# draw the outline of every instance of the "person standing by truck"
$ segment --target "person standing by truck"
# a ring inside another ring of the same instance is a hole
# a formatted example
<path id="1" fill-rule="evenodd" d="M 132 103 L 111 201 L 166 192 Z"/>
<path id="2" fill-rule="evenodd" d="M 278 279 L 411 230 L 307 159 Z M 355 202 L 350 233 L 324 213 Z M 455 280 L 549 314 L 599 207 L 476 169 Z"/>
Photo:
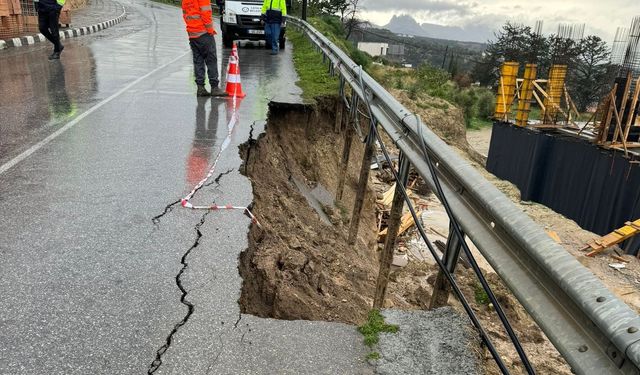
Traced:
<path id="1" fill-rule="evenodd" d="M 60 54 L 64 48 L 60 41 L 59 30 L 59 18 L 61 10 L 66 0 L 36 0 L 34 2 L 35 8 L 38 14 L 38 22 L 39 30 L 54 46 L 54 52 L 49 56 L 49 60 L 56 60 L 60 58 Z"/>
<path id="2" fill-rule="evenodd" d="M 265 33 L 267 46 L 271 45 L 271 55 L 278 55 L 279 44 L 280 30 L 284 23 L 285 18 L 287 14 L 286 1 L 284 0 L 264 0 L 261 12 L 261 16 L 265 25 Z"/>
<path id="3" fill-rule="evenodd" d="M 226 94 L 218 87 L 219 83 L 219 75 L 217 67 L 217 61 L 216 48 L 214 36 L 215 32 L 213 25 L 212 12 L 211 4 L 210 0 L 182 0 L 183 17 L 186 27 L 193 56 L 194 69 L 197 88 L 197 96 L 225 96 Z M 208 92 L 205 87 L 205 65 L 211 88 L 211 93 Z"/>

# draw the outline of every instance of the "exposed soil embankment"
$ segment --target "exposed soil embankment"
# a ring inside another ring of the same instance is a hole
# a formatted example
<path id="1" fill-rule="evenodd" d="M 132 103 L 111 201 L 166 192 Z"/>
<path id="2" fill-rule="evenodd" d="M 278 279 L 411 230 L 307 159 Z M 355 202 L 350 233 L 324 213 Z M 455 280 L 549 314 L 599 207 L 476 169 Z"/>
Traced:
<path id="1" fill-rule="evenodd" d="M 448 144 L 466 152 L 472 160 L 482 165 L 486 163 L 486 155 L 483 155 L 469 145 L 466 137 L 467 131 L 463 113 L 461 109 L 442 99 L 430 96 L 424 93 L 420 93 L 413 97 L 405 90 L 391 89 L 388 91 L 410 111 L 420 116 L 423 122 L 437 135 Z"/>
<path id="2" fill-rule="evenodd" d="M 336 321 L 359 324 L 365 321 L 367 312 L 371 309 L 378 268 L 378 251 L 383 245 L 377 243 L 376 197 L 380 199 L 391 186 L 384 171 L 372 170 L 369 189 L 366 196 L 357 243 L 352 247 L 346 243 L 364 146 L 355 137 L 352 146 L 343 200 L 338 204 L 334 203 L 345 130 L 335 130 L 335 99 L 323 99 L 315 106 L 271 103 L 266 131 L 256 140 L 250 141 L 240 149 L 245 161 L 244 172 L 251 179 L 255 198 L 253 210 L 262 226 L 251 226 L 248 249 L 240 255 L 239 271 L 243 279 L 242 293 L 239 302 L 242 313 L 274 318 Z M 427 309 L 438 270 L 412 228 L 400 237 L 396 256 L 408 255 L 408 265 L 393 268 L 384 307 L 400 309 Z M 521 306 L 491 270 L 485 270 L 490 284 L 536 368 L 541 373 L 569 374 L 568 367 Z M 522 365 L 472 271 L 459 266 L 455 275 L 463 293 L 513 372 L 523 373 Z M 427 208 L 425 225 L 432 241 L 445 241 L 448 222 L 439 227 L 434 220 L 442 206 L 431 193 L 421 191 L 419 180 L 413 190 L 417 201 Z M 487 352 L 473 348 L 485 363 L 485 374 L 495 374 L 497 368 Z M 455 139 L 449 143 L 460 147 L 459 132 L 454 129 L 450 133 Z M 448 302 L 459 311 L 463 311 L 459 302 L 452 296 Z M 391 145 L 390 152 L 397 155 L 397 150 Z M 458 122 L 454 119 L 450 123 L 453 128 Z M 416 252 L 426 255 L 417 257 Z"/>
<path id="3" fill-rule="evenodd" d="M 249 248 L 241 254 L 239 270 L 244 280 L 240 302 L 242 312 L 264 317 L 291 319 L 321 320 L 359 323 L 365 320 L 367 311 L 371 308 L 377 270 L 375 215 L 373 194 L 370 190 L 366 196 L 357 243 L 353 247 L 347 244 L 350 217 L 364 146 L 354 138 L 342 202 L 333 205 L 345 131 L 335 131 L 335 99 L 323 99 L 315 106 L 271 103 L 266 132 L 255 141 L 251 141 L 240 150 L 245 160 L 245 173 L 251 179 L 255 196 L 254 211 L 263 228 L 252 226 L 249 235 Z"/>

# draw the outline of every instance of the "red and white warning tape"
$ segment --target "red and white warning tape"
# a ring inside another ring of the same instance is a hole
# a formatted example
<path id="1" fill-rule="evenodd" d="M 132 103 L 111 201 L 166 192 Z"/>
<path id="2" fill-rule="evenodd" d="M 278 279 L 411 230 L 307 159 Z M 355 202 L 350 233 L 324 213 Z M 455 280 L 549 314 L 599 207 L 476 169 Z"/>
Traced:
<path id="1" fill-rule="evenodd" d="M 227 126 L 228 132 L 226 137 L 221 146 L 211 167 L 205 177 L 194 187 L 190 193 L 181 200 L 182 207 L 197 210 L 243 210 L 246 215 L 251 218 L 252 222 L 260 226 L 260 224 L 256 217 L 254 216 L 248 207 L 228 205 L 209 205 L 205 206 L 201 205 L 193 205 L 190 201 L 198 190 L 203 187 L 206 182 L 212 177 L 223 152 L 229 146 L 233 132 L 238 121 L 237 106 L 237 97 L 235 94 L 232 98 L 232 112 L 230 120 Z"/>

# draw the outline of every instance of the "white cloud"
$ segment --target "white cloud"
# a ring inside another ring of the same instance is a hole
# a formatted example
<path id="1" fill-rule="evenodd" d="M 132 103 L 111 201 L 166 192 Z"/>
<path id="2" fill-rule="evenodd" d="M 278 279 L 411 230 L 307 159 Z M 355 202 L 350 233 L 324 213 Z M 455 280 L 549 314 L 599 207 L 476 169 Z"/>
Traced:
<path id="1" fill-rule="evenodd" d="M 497 29 L 508 20 L 533 26 L 536 20 L 543 20 L 545 33 L 556 32 L 558 23 L 573 24 L 586 24 L 585 34 L 596 34 L 611 42 L 617 27 L 629 27 L 633 16 L 640 15 L 640 6 L 637 0 L 612 0 L 608 1 L 594 0 L 546 0 L 524 1 L 486 0 L 482 2 L 470 1 L 442 0 L 362 0 L 363 9 L 362 16 L 374 23 L 381 25 L 387 24 L 393 15 L 410 14 L 420 23 L 426 22 L 450 26 L 487 25 Z"/>

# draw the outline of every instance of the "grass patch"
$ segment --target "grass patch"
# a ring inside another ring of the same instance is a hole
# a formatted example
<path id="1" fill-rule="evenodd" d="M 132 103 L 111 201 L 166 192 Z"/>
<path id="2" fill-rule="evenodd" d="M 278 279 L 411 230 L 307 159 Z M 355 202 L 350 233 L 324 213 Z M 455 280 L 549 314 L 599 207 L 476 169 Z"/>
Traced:
<path id="1" fill-rule="evenodd" d="M 475 283 L 474 288 L 474 292 L 475 300 L 478 304 L 483 305 L 488 305 L 490 301 L 488 295 L 479 283 Z"/>
<path id="2" fill-rule="evenodd" d="M 371 347 L 379 342 L 379 335 L 381 332 L 392 333 L 396 333 L 399 329 L 397 325 L 389 325 L 384 322 L 384 318 L 381 314 L 379 310 L 374 309 L 369 312 L 367 322 L 358 328 L 358 330 L 364 337 L 364 341 L 367 346 Z"/>
<path id="3" fill-rule="evenodd" d="M 328 66 L 323 63 L 321 54 L 317 52 L 308 39 L 302 33 L 297 30 L 290 28 L 287 32 L 288 39 L 293 43 L 293 59 L 295 68 L 299 78 L 298 84 L 303 91 L 303 99 L 308 102 L 313 102 L 315 97 L 330 95 L 337 95 L 339 86 L 339 82 L 337 77 L 331 77 L 328 72 Z"/>
<path id="4" fill-rule="evenodd" d="M 477 118 L 477 117 L 471 119 L 468 129 L 475 130 L 479 130 L 487 127 L 491 127 L 493 124 L 492 120 Z"/>
<path id="5" fill-rule="evenodd" d="M 380 359 L 380 354 L 377 352 L 370 352 L 366 357 L 367 359 L 372 360 L 376 360 Z"/>

